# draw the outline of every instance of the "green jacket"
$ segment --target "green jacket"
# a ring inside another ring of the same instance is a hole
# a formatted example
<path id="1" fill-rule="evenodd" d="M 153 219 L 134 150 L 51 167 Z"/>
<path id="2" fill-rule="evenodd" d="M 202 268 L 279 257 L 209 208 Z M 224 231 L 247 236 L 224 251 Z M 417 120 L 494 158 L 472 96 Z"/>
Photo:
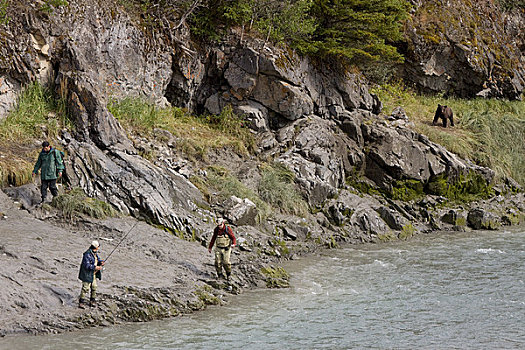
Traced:
<path id="1" fill-rule="evenodd" d="M 39 169 L 41 169 L 41 180 L 50 180 L 57 179 L 58 172 L 62 172 L 64 168 L 63 161 L 59 151 L 53 148 L 48 152 L 41 151 L 38 158 L 34 168 L 33 173 L 38 174 Z"/>

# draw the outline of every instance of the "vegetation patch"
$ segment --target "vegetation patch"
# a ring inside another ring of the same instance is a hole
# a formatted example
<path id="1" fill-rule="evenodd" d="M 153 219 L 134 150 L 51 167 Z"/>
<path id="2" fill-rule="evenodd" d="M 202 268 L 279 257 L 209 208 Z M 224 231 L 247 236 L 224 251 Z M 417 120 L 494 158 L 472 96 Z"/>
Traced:
<path id="1" fill-rule="evenodd" d="M 54 9 L 65 6 L 69 6 L 69 2 L 65 0 L 44 0 L 42 5 L 41 6 L 40 10 L 47 13 L 51 13 L 55 10 Z"/>
<path id="2" fill-rule="evenodd" d="M 108 203 L 93 198 L 87 197 L 83 190 L 79 188 L 74 188 L 69 192 L 55 197 L 52 202 L 52 206 L 60 210 L 63 216 L 70 219 L 77 215 L 86 215 L 95 218 L 101 218 L 118 216 L 116 210 Z"/>
<path id="3" fill-rule="evenodd" d="M 425 196 L 424 185 L 420 181 L 414 180 L 395 180 L 392 184 L 392 191 L 390 194 L 391 198 L 395 200 L 408 201 L 419 199 Z"/>
<path id="4" fill-rule="evenodd" d="M 271 165 L 262 165 L 261 179 L 258 188 L 258 193 L 261 199 L 284 213 L 292 214 L 300 216 L 305 216 L 308 211 L 308 205 L 294 186 L 294 181 L 295 177 L 292 171 L 284 165 L 280 163 L 272 163 Z"/>
<path id="5" fill-rule="evenodd" d="M 382 242 L 387 242 L 396 240 L 398 238 L 392 231 L 388 231 L 377 235 L 378 239 Z"/>
<path id="6" fill-rule="evenodd" d="M 212 293 L 212 289 L 209 285 L 205 285 L 193 291 L 195 292 L 193 293 L 198 297 L 200 301 L 206 305 L 219 305 L 220 303 L 220 299 Z"/>
<path id="7" fill-rule="evenodd" d="M 442 196 L 454 201 L 461 202 L 468 202 L 480 199 L 487 199 L 493 196 L 494 192 L 491 185 L 487 184 L 486 180 L 479 174 L 472 172 L 466 175 L 461 175 L 455 179 L 450 179 L 443 175 L 437 176 L 431 179 L 427 185 L 427 192 L 431 194 Z"/>
<path id="8" fill-rule="evenodd" d="M 442 145 L 463 158 L 472 160 L 476 163 L 495 170 L 497 178 L 511 177 L 525 187 L 525 120 L 525 101 L 511 101 L 491 99 L 470 99 L 444 98 L 440 96 L 422 96 L 407 88 L 400 83 L 393 83 L 374 88 L 372 92 L 376 93 L 384 105 L 383 113 L 388 114 L 397 106 L 402 106 L 415 126 L 416 131 L 429 137 L 431 141 Z M 456 126 L 449 128 L 431 125 L 437 104 L 448 105 L 453 109 Z"/>
<path id="9" fill-rule="evenodd" d="M 271 206 L 262 200 L 257 193 L 246 186 L 234 176 L 230 172 L 228 169 L 222 167 L 212 166 L 208 168 L 207 181 L 206 180 L 207 187 L 212 188 L 216 190 L 220 200 L 224 201 L 232 196 L 235 196 L 239 198 L 247 198 L 256 204 L 257 211 L 257 221 L 262 222 L 269 216 L 272 210 Z"/>
<path id="10" fill-rule="evenodd" d="M 268 288 L 289 288 L 289 280 L 290 276 L 289 275 L 284 268 L 280 267 L 265 267 L 261 269 L 262 274 L 264 275 L 266 280 L 266 284 Z"/>
<path id="11" fill-rule="evenodd" d="M 381 195 L 381 192 L 375 187 L 368 182 L 362 180 L 358 177 L 354 175 L 347 177 L 345 181 L 347 185 L 351 186 L 352 187 L 361 193 L 370 195 L 374 196 L 375 195 Z"/>
<path id="12" fill-rule="evenodd" d="M 249 130 L 245 128 L 243 119 L 233 113 L 231 106 L 225 107 L 220 115 L 209 115 L 193 116 L 183 109 L 175 107 L 161 108 L 143 99 L 135 98 L 126 98 L 120 101 L 113 100 L 108 105 L 108 109 L 120 122 L 127 131 L 133 134 L 154 138 L 154 129 L 161 129 L 169 131 L 176 139 L 178 149 L 185 153 L 190 159 L 205 159 L 208 150 L 214 148 L 230 147 L 242 154 L 247 154 L 255 150 L 255 141 Z"/>
<path id="13" fill-rule="evenodd" d="M 415 231 L 415 230 L 414 226 L 410 223 L 403 227 L 398 237 L 402 240 L 406 240 L 410 238 L 414 235 Z"/>

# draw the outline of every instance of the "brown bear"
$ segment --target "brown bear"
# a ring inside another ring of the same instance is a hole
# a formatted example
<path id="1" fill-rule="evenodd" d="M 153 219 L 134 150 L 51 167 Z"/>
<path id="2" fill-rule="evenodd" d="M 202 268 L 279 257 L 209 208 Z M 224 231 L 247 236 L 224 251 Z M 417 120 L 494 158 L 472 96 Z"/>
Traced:
<path id="1" fill-rule="evenodd" d="M 432 125 L 436 125 L 439 118 L 440 119 L 441 117 L 443 127 L 447 128 L 447 119 L 451 120 L 450 121 L 450 125 L 454 127 L 453 116 L 453 112 L 451 108 L 445 105 L 440 105 L 439 103 L 436 111 Z"/>

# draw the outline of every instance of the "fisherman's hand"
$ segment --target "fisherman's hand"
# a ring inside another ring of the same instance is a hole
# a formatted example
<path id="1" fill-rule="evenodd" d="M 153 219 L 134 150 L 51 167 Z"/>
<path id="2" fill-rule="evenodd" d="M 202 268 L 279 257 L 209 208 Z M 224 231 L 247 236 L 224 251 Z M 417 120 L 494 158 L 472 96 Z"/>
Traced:
<path id="1" fill-rule="evenodd" d="M 105 265 L 105 261 L 103 260 L 101 260 L 100 263 L 101 266 Z"/>
<path id="2" fill-rule="evenodd" d="M 102 269 L 102 266 L 96 266 L 95 269 L 95 271 L 98 271 Z"/>
<path id="3" fill-rule="evenodd" d="M 59 172 L 58 174 L 58 178 L 60 178 L 62 176 L 62 172 Z"/>

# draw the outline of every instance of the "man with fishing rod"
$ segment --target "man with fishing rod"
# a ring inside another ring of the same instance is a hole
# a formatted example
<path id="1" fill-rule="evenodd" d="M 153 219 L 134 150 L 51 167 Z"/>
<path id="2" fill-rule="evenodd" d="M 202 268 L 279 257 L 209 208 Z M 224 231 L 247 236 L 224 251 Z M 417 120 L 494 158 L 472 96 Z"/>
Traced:
<path id="1" fill-rule="evenodd" d="M 82 286 L 79 301 L 79 307 L 83 309 L 87 306 L 85 297 L 90 292 L 90 298 L 89 307 L 96 307 L 96 301 L 97 279 L 101 280 L 101 272 L 105 261 L 98 256 L 98 252 L 100 248 L 100 245 L 98 241 L 94 240 L 88 250 L 84 252 L 78 278 L 82 281 Z"/>
<path id="2" fill-rule="evenodd" d="M 111 256 L 124 240 L 132 231 L 138 223 L 138 220 L 121 239 L 106 258 L 105 260 L 100 259 L 98 252 L 100 248 L 100 243 L 96 240 L 92 241 L 90 248 L 83 254 L 83 258 L 81 264 L 78 278 L 82 281 L 82 286 L 79 301 L 79 307 L 83 309 L 87 306 L 85 297 L 90 292 L 90 300 L 89 307 L 96 307 L 96 294 L 97 286 L 96 279 L 101 279 L 101 273 L 105 264 Z"/>

